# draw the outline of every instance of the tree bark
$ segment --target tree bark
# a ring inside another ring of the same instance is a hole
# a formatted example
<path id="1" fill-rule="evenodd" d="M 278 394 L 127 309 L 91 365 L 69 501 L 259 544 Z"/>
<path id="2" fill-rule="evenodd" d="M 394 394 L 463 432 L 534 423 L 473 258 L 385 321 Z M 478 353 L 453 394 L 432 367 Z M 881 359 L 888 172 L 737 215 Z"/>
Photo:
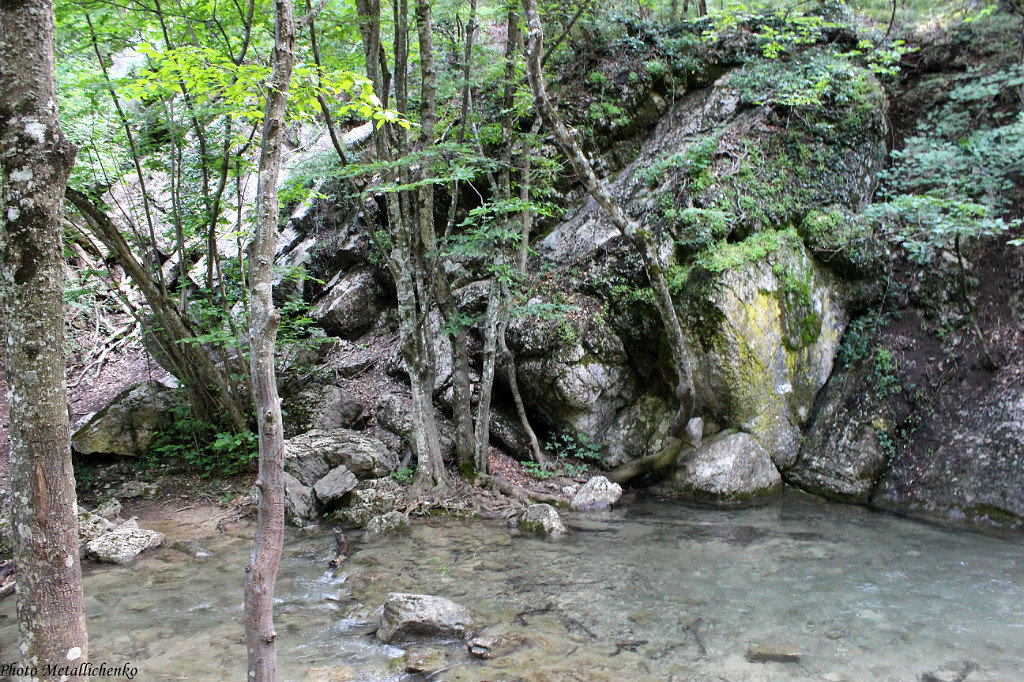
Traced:
<path id="1" fill-rule="evenodd" d="M 19 662 L 43 670 L 43 665 L 75 666 L 87 661 L 88 649 L 78 545 L 78 528 L 74 478 L 71 460 L 65 373 L 65 341 L 62 282 L 62 199 L 77 150 L 64 136 L 59 123 L 54 66 L 55 21 L 52 0 L 3 0 L 0 4 L 0 163 L 3 177 L 2 234 L 0 238 L 0 300 L 3 309 L 10 418 L 11 466 L 15 562 L 18 570 L 17 606 L 22 657 Z"/>
<path id="2" fill-rule="evenodd" d="M 679 404 L 673 430 L 676 435 L 682 434 L 694 411 L 695 397 L 692 375 L 693 362 L 684 339 L 658 252 L 652 235 L 628 217 L 612 196 L 605 183 L 596 176 L 591 165 L 553 107 L 547 94 L 541 62 L 543 51 L 543 31 L 535 0 L 521 0 L 527 23 L 527 73 L 536 106 L 543 120 L 589 193 L 608 215 L 619 231 L 633 242 L 640 252 L 648 278 L 654 291 L 655 299 L 666 333 L 672 357 L 676 380 L 675 394 Z"/>
<path id="3" fill-rule="evenodd" d="M 275 374 L 275 345 L 280 316 L 274 307 L 272 295 L 273 265 L 280 209 L 278 191 L 288 91 L 294 59 L 295 27 L 291 0 L 275 0 L 275 38 L 271 79 L 267 93 L 258 175 L 255 237 L 249 248 L 250 326 L 250 374 L 256 401 L 259 436 L 259 471 L 256 485 L 259 492 L 257 527 L 253 547 L 246 570 L 245 613 L 249 679 L 258 682 L 276 681 L 276 634 L 273 622 L 273 596 L 283 543 L 284 523 L 283 434 L 282 419 Z"/>

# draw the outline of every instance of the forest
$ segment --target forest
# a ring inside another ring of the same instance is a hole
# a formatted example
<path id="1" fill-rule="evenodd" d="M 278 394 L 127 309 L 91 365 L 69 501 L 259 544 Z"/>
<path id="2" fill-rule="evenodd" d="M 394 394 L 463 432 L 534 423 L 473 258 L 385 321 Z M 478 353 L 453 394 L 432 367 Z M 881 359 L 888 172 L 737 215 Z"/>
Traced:
<path id="1" fill-rule="evenodd" d="M 285 680 L 913 680 L 969 682 L 1018 678 L 1024 610 L 1024 188 L 1024 0 L 391 0 L 0 0 L 0 324 L 5 332 L 0 413 L 0 679 Z"/>

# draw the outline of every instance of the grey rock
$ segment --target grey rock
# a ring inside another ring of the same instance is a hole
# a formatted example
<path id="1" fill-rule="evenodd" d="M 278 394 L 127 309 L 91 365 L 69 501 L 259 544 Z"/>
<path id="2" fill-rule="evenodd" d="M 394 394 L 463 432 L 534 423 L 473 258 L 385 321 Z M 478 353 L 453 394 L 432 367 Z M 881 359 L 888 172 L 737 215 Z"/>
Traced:
<path id="1" fill-rule="evenodd" d="M 300 527 L 316 517 L 316 504 L 312 488 L 304 484 L 286 471 L 283 474 L 285 489 L 284 507 L 286 520 L 289 524 Z"/>
<path id="2" fill-rule="evenodd" d="M 723 503 L 746 503 L 758 501 L 778 493 L 782 486 L 782 480 L 767 451 L 750 435 L 742 432 L 721 434 L 707 441 L 680 464 L 674 474 L 672 483 L 675 489 L 690 497 L 703 501 Z"/>
<path id="3" fill-rule="evenodd" d="M 805 490 L 841 501 L 863 503 L 868 502 L 874 490 L 875 483 L 886 467 L 890 454 L 882 444 L 882 438 L 894 442 L 894 412 L 880 397 L 877 391 L 870 389 L 867 367 L 860 367 L 850 372 L 833 375 L 818 398 L 796 462 L 785 471 L 787 480 Z"/>
<path id="4" fill-rule="evenodd" d="M 590 479 L 576 492 L 570 503 L 570 507 L 575 510 L 585 510 L 606 509 L 617 503 L 623 493 L 620 485 L 609 481 L 604 476 L 595 476 Z"/>
<path id="5" fill-rule="evenodd" d="M 143 551 L 157 547 L 163 543 L 165 536 L 161 533 L 151 530 L 139 528 L 135 520 L 131 519 L 105 531 L 97 537 L 87 542 L 85 546 L 87 556 L 102 562 L 128 565 Z"/>
<path id="6" fill-rule="evenodd" d="M 311 485 L 326 475 L 332 468 L 343 465 L 359 478 L 387 476 L 395 468 L 395 457 L 382 441 L 369 435 L 348 429 L 327 430 L 313 430 L 285 441 L 285 470 L 307 485 Z"/>
<path id="7" fill-rule="evenodd" d="M 353 427 L 361 421 L 363 414 L 363 406 L 346 393 L 341 387 L 319 384 L 307 387 L 284 400 L 282 407 L 286 414 L 284 422 L 286 436 L 290 438 L 312 430 L 330 430 Z"/>
<path id="8" fill-rule="evenodd" d="M 403 593 L 390 593 L 385 601 L 377 636 L 382 642 L 389 643 L 426 638 L 463 639 L 473 624 L 473 619 L 468 609 L 443 597 Z"/>
<path id="9" fill-rule="evenodd" d="M 344 465 L 339 465 L 314 484 L 313 489 L 320 504 L 325 508 L 329 508 L 337 504 L 347 494 L 357 487 L 358 481 L 355 475 L 348 470 Z"/>
<path id="10" fill-rule="evenodd" d="M 528 532 L 546 536 L 556 536 L 564 534 L 566 530 L 556 509 L 548 504 L 534 504 L 527 507 L 517 523 L 518 527 Z"/>
<path id="11" fill-rule="evenodd" d="M 351 271 L 338 275 L 328 286 L 327 292 L 311 313 L 312 319 L 331 335 L 347 339 L 355 339 L 370 329 L 388 302 L 386 293 L 372 270 L 368 268 L 357 268 Z"/>
<path id="12" fill-rule="evenodd" d="M 405 528 L 408 524 L 408 519 L 400 511 L 391 511 L 381 515 L 375 516 L 370 519 L 366 525 L 366 532 L 374 536 L 382 536 L 395 533 Z"/>
<path id="13" fill-rule="evenodd" d="M 116 396 L 110 404 L 89 418 L 85 424 L 76 430 L 72 437 L 72 448 L 81 455 L 110 454 L 129 457 L 140 457 L 148 453 L 158 433 L 167 428 L 173 419 L 172 409 L 177 403 L 176 392 L 157 381 L 147 381 L 131 387 Z"/>
<path id="14" fill-rule="evenodd" d="M 404 497 L 401 486 L 390 478 L 384 478 L 364 482 L 351 492 L 349 506 L 340 513 L 340 519 L 358 526 L 365 527 L 376 517 L 382 516 L 395 510 Z"/>
<path id="15" fill-rule="evenodd" d="M 120 516 L 122 510 L 122 506 L 119 500 L 115 497 L 109 499 L 95 509 L 95 514 L 109 520 L 112 520 Z"/>

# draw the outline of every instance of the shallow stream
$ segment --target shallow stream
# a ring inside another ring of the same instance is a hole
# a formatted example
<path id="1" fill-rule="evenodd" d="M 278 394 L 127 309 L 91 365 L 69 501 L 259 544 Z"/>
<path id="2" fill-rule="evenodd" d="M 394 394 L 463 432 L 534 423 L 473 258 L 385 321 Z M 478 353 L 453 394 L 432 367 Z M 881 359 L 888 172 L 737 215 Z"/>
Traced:
<path id="1" fill-rule="evenodd" d="M 919 680 L 926 672 L 938 679 L 1024 681 L 1024 543 L 946 530 L 858 508 L 787 494 L 769 507 L 722 511 L 648 499 L 613 512 L 564 516 L 571 534 L 555 542 L 521 535 L 501 523 L 440 518 L 414 524 L 405 534 L 374 543 L 352 542 L 351 556 L 336 576 L 326 569 L 334 538 L 289 536 L 278 586 L 279 667 L 283 681 L 408 679 L 401 648 L 379 644 L 367 623 L 390 590 L 442 595 L 468 606 L 482 624 L 520 646 L 487 662 L 470 659 L 464 646 L 441 646 L 445 662 L 431 680 L 724 680 L 730 682 L 790 680 L 848 681 Z M 251 527 L 198 540 L 214 556 L 201 560 L 167 547 L 141 557 L 134 566 L 90 568 L 85 577 L 92 661 L 137 666 L 140 680 L 243 680 L 245 652 L 242 628 L 242 570 L 249 550 Z M 0 662 L 16 661 L 14 599 L 0 601 Z M 759 646 L 761 654 L 799 654 L 798 662 L 752 662 Z"/>

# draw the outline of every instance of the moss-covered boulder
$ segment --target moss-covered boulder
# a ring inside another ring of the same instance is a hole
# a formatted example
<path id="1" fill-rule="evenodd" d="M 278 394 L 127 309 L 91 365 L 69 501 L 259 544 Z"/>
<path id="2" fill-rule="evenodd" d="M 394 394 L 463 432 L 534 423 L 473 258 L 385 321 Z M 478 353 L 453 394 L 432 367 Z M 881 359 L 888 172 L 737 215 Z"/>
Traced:
<path id="1" fill-rule="evenodd" d="M 827 382 L 839 342 L 847 320 L 834 279 L 812 259 L 793 233 L 770 233 L 771 241 L 757 235 L 736 245 L 725 245 L 711 253 L 691 278 L 706 277 L 710 279 L 681 305 L 681 315 L 692 339 L 697 366 L 694 377 L 698 403 L 697 414 L 726 426 L 737 427 L 753 435 L 782 470 L 795 461 L 801 441 L 801 429 L 807 422 L 817 393 Z"/>

